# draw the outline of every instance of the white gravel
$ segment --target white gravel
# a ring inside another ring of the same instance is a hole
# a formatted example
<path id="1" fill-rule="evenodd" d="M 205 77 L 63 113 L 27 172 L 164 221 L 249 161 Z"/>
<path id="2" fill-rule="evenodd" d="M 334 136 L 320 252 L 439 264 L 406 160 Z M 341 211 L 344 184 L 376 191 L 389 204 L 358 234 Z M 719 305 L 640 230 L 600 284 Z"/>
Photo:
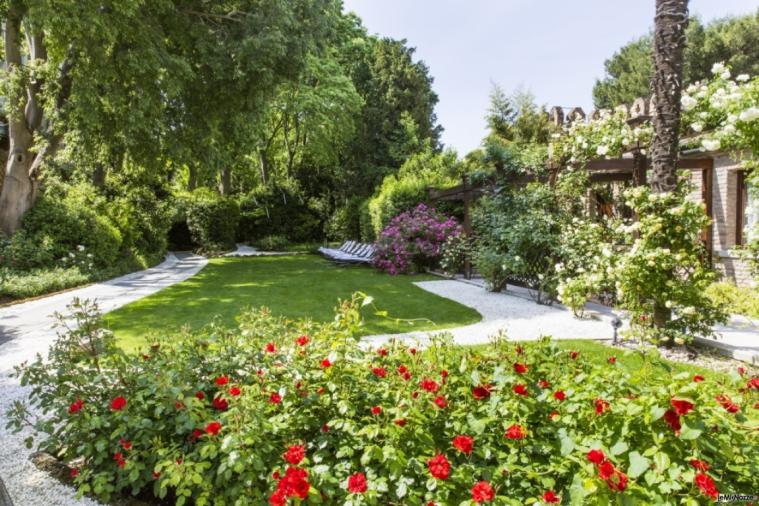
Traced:
<path id="1" fill-rule="evenodd" d="M 0 308 L 0 442 L 0 474 L 15 506 L 53 506 L 94 505 L 99 503 L 86 498 L 77 499 L 75 489 L 64 485 L 34 466 L 28 459 L 33 452 L 24 446 L 24 439 L 30 435 L 30 430 L 14 435 L 6 427 L 6 413 L 15 400 L 22 400 L 28 395 L 28 389 L 20 387 L 17 381 L 9 376 L 14 366 L 23 361 L 33 359 L 38 352 L 44 354 L 55 339 L 53 312 L 66 312 L 66 306 L 76 297 L 83 299 L 97 299 L 102 310 L 106 312 L 151 294 L 194 275 L 207 264 L 207 259 L 193 255 L 186 255 L 179 259 L 171 253 L 165 261 L 156 267 L 103 282 L 24 303 Z"/>

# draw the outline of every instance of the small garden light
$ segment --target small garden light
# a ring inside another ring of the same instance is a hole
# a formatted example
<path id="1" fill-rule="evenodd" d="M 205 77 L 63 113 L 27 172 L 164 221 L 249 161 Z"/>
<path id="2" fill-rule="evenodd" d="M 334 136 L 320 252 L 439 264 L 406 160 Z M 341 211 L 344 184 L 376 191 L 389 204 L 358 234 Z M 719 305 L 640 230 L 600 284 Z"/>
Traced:
<path id="1" fill-rule="evenodd" d="M 616 345 L 618 340 L 618 329 L 622 327 L 623 323 L 621 319 L 617 316 L 616 315 L 612 321 L 611 320 L 611 325 L 613 329 L 613 344 Z"/>

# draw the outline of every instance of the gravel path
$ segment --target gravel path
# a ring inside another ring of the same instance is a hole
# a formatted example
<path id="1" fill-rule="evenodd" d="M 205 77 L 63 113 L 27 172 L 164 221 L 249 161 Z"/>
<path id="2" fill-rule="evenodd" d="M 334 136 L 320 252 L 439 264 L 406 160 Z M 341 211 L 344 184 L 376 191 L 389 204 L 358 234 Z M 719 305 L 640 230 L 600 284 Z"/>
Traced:
<path id="1" fill-rule="evenodd" d="M 535 340 L 543 336 L 549 335 L 558 339 L 587 339 L 608 340 L 612 338 L 611 322 L 615 315 L 608 309 L 601 306 L 593 306 L 586 311 L 587 317 L 583 319 L 575 318 L 571 311 L 559 305 L 547 306 L 537 304 L 529 298 L 525 291 L 521 289 L 509 287 L 509 291 L 502 293 L 492 293 L 472 284 L 453 280 L 418 282 L 414 284 L 425 290 L 476 309 L 483 317 L 482 321 L 466 326 L 440 331 L 417 331 L 401 334 L 369 336 L 365 338 L 373 344 L 383 342 L 392 337 L 396 337 L 423 342 L 431 335 L 443 332 L 452 334 L 456 343 L 468 345 L 488 343 L 490 338 L 503 330 L 508 338 L 518 340 Z"/>
<path id="2" fill-rule="evenodd" d="M 15 506 L 50 506 L 95 505 L 99 503 L 89 499 L 77 499 L 75 489 L 62 484 L 34 466 L 29 459 L 32 452 L 25 448 L 23 440 L 31 433 L 26 431 L 13 435 L 6 427 L 5 414 L 15 400 L 25 400 L 29 389 L 20 387 L 15 379 L 8 376 L 14 365 L 23 361 L 33 359 L 37 353 L 45 353 L 55 337 L 53 312 L 65 312 L 67 305 L 76 297 L 83 299 L 97 299 L 102 311 L 107 312 L 153 293 L 192 276 L 206 265 L 208 259 L 193 255 L 179 255 L 169 254 L 164 262 L 155 267 L 100 283 L 0 309 L 0 442 L 0 474 Z"/>

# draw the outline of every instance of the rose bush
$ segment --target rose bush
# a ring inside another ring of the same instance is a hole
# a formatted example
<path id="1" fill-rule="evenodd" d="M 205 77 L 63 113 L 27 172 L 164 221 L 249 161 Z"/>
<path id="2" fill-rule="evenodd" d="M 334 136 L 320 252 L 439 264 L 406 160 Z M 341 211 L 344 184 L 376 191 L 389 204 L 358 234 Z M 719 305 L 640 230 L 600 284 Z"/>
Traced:
<path id="1" fill-rule="evenodd" d="M 360 322 L 358 297 L 342 303 L 334 324 L 284 320 L 261 310 L 242 313 L 237 330 L 211 326 L 183 339 L 159 341 L 139 353 L 127 354 L 117 348 L 110 333 L 100 328 L 96 308 L 86 303 L 74 309 L 79 329 L 63 333 L 48 358 L 19 369 L 22 383 L 31 387 L 31 404 L 41 415 L 34 425 L 43 435 L 40 446 L 69 464 L 78 491 L 107 500 L 119 493 L 150 493 L 178 504 L 248 505 L 323 504 L 374 505 L 519 505 L 528 503 L 607 504 L 707 504 L 717 492 L 751 492 L 759 485 L 759 450 L 758 437 L 759 378 L 673 375 L 648 363 L 632 377 L 614 361 L 601 364 L 585 360 L 582 354 L 560 349 L 549 340 L 520 345 L 501 339 L 484 348 L 456 347 L 446 338 L 434 339 L 426 349 L 415 349 L 397 340 L 375 349 L 360 345 L 350 334 Z M 14 420 L 19 426 L 34 419 L 24 406 L 16 405 Z"/>
<path id="2" fill-rule="evenodd" d="M 462 229 L 454 218 L 445 216 L 424 204 L 420 204 L 411 211 L 404 212 L 394 217 L 388 226 L 383 229 L 375 245 L 374 266 L 390 274 L 396 274 L 416 272 L 425 268 L 435 266 L 441 257 L 443 246 L 450 237 L 462 235 Z"/>

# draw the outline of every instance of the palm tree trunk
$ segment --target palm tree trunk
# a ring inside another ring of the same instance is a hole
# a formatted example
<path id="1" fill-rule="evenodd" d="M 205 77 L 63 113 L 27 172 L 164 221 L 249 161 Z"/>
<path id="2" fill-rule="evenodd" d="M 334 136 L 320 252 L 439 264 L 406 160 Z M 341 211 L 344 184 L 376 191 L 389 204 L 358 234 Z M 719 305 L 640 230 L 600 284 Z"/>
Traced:
<path id="1" fill-rule="evenodd" d="M 676 164 L 678 158 L 682 84 L 683 72 L 683 55 L 686 42 L 685 32 L 688 22 L 688 0 L 656 0 L 655 36 L 654 41 L 654 75 L 652 83 L 654 101 L 653 120 L 654 133 L 651 147 L 652 171 L 650 182 L 652 189 L 656 192 L 667 192 L 675 190 L 677 186 Z"/>

